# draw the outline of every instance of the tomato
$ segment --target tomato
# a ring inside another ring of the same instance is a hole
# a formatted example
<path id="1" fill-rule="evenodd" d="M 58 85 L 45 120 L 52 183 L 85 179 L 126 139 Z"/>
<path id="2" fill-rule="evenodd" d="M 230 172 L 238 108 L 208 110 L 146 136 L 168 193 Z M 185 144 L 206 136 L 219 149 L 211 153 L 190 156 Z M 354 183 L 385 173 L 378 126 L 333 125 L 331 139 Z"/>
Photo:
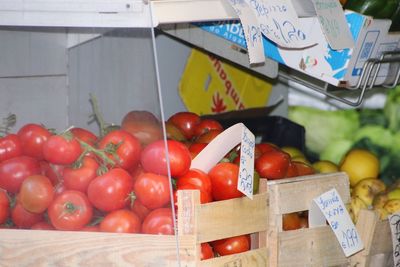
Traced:
<path id="1" fill-rule="evenodd" d="M 70 131 L 76 139 L 80 140 L 92 146 L 94 146 L 95 145 L 97 141 L 97 137 L 95 134 L 88 130 L 83 128 L 77 127 L 73 127 L 75 128 L 70 129 Z"/>
<path id="2" fill-rule="evenodd" d="M 241 236 L 237 236 L 223 239 L 211 242 L 211 244 L 213 248 L 216 253 L 221 256 L 234 254 L 244 252 L 250 250 L 251 246 L 250 235 L 239 235 Z"/>
<path id="3" fill-rule="evenodd" d="M 212 119 L 202 119 L 199 123 L 194 126 L 194 136 L 198 137 L 199 136 L 211 130 L 223 130 L 223 126 L 216 120 Z"/>
<path id="4" fill-rule="evenodd" d="M 149 214 L 151 210 L 144 206 L 140 201 L 141 200 L 135 199 L 130 209 L 139 217 L 140 221 L 143 221 L 145 217 Z"/>
<path id="5" fill-rule="evenodd" d="M 132 176 L 133 182 L 135 182 L 139 176 L 140 175 L 143 173 L 144 173 L 144 171 L 141 165 L 142 164 L 140 164 L 139 163 L 137 167 L 130 171 L 130 175 Z"/>
<path id="6" fill-rule="evenodd" d="M 188 148 L 192 158 L 193 159 L 209 144 L 205 143 L 192 143 Z"/>
<path id="7" fill-rule="evenodd" d="M 190 184 L 195 186 L 197 188 L 211 194 L 212 190 L 212 187 L 211 180 L 208 174 L 198 169 L 190 169 L 187 173 L 182 176 L 177 177 L 176 181 L 176 185 L 178 188 L 186 184 Z"/>
<path id="8" fill-rule="evenodd" d="M 68 137 L 61 135 L 51 135 L 48 139 L 43 145 L 43 155 L 44 159 L 50 163 L 55 164 L 66 165 L 71 164 L 77 160 L 82 153 L 82 149 L 78 141 L 73 137 Z"/>
<path id="9" fill-rule="evenodd" d="M 44 214 L 42 213 L 34 213 L 30 212 L 23 208 L 23 206 L 17 201 L 16 205 L 15 205 L 11 211 L 11 217 L 12 221 L 18 228 L 27 229 L 31 228 L 33 225 L 39 222 L 44 220 Z"/>
<path id="10" fill-rule="evenodd" d="M 195 126 L 200 123 L 201 119 L 198 115 L 192 112 L 180 112 L 173 114 L 168 120 L 168 122 L 170 122 L 180 129 L 184 136 L 189 140 L 193 138 Z"/>
<path id="11" fill-rule="evenodd" d="M 88 187 L 87 192 L 88 197 L 91 203 L 98 209 L 102 211 L 111 211 L 121 209 L 129 204 L 129 195 L 133 189 L 133 180 L 130 174 L 125 170 L 121 168 L 114 168 L 102 175 L 98 176 L 91 181 Z"/>
<path id="12" fill-rule="evenodd" d="M 35 213 L 43 213 L 48 207 L 52 201 L 54 196 L 54 192 L 52 183 L 51 183 L 50 179 L 45 176 L 41 175 L 33 175 L 27 177 L 23 182 L 20 189 L 19 194 L 19 200 L 21 204 L 24 208 L 30 212 Z"/>
<path id="13" fill-rule="evenodd" d="M 152 211 L 148 214 L 142 224 L 142 231 L 140 231 L 144 234 L 155 234 L 168 235 L 172 235 L 175 233 L 174 228 L 174 220 L 171 208 L 160 208 Z"/>
<path id="14" fill-rule="evenodd" d="M 23 151 L 22 144 L 17 134 L 8 134 L 0 139 L 0 162 L 5 161 L 5 160 L 23 155 Z"/>
<path id="15" fill-rule="evenodd" d="M 72 190 L 68 190 L 57 196 L 51 204 L 48 209 L 48 216 L 52 224 L 56 229 L 61 230 L 78 230 L 82 229 L 85 225 L 89 223 L 92 218 L 93 214 L 93 208 L 89 200 L 85 194 L 79 191 Z"/>
<path id="16" fill-rule="evenodd" d="M 242 197 L 244 194 L 237 190 L 238 178 L 239 172 L 239 168 L 236 164 L 227 162 L 220 162 L 211 169 L 208 174 L 211 180 L 212 188 L 212 195 L 214 200 L 224 200 L 233 198 Z"/>
<path id="17" fill-rule="evenodd" d="M 115 161 L 116 166 L 128 170 L 135 168 L 138 164 L 140 160 L 141 149 L 141 145 L 138 139 L 128 132 L 124 130 L 114 130 L 105 135 L 100 141 L 98 145 L 99 149 L 107 149 L 109 157 Z"/>
<path id="18" fill-rule="evenodd" d="M 24 155 L 29 156 L 36 158 L 40 160 L 43 159 L 43 155 L 42 148 L 43 145 L 48 139 L 52 134 L 44 127 L 38 124 L 31 123 L 27 124 L 20 128 L 17 134 L 21 142 Z"/>
<path id="19" fill-rule="evenodd" d="M 0 188 L 4 189 L 10 193 L 17 193 L 19 190 L 22 183 L 25 178 L 32 175 L 41 174 L 41 169 L 40 164 L 38 160 L 34 158 L 26 156 L 22 156 L 9 159 L 0 163 Z"/>
<path id="20" fill-rule="evenodd" d="M 213 129 L 209 131 L 204 133 L 196 138 L 195 141 L 195 143 L 209 143 L 221 133 L 222 133 L 223 130 L 221 130 Z"/>
<path id="21" fill-rule="evenodd" d="M 157 117 L 155 117 L 153 113 L 146 111 L 141 111 L 135 110 L 127 113 L 123 118 L 121 124 L 121 128 L 136 137 L 139 141 L 143 147 L 157 140 L 163 139 L 163 134 L 162 127 L 161 123 Z"/>
<path id="22" fill-rule="evenodd" d="M 40 161 L 41 170 L 42 170 L 41 174 L 49 178 L 51 181 L 53 185 L 57 185 L 63 178 L 62 176 L 63 170 L 65 166 L 63 165 L 51 164 L 46 161 L 42 160 L 43 161 Z"/>
<path id="23" fill-rule="evenodd" d="M 292 164 L 296 167 L 297 173 L 298 176 L 302 176 L 315 174 L 316 173 L 315 169 L 311 166 L 303 162 L 297 161 L 292 161 Z"/>
<path id="24" fill-rule="evenodd" d="M 87 225 L 83 227 L 80 231 L 95 232 L 100 232 L 100 229 L 99 225 Z"/>
<path id="25" fill-rule="evenodd" d="M 45 221 L 41 221 L 39 222 L 38 222 L 31 226 L 30 229 L 35 230 L 55 230 L 54 226 L 49 223 Z"/>
<path id="26" fill-rule="evenodd" d="M 7 218 L 9 217 L 10 211 L 10 204 L 9 197 L 6 191 L 1 189 L 0 190 L 0 225 L 6 222 Z"/>
<path id="27" fill-rule="evenodd" d="M 296 177 L 298 176 L 298 173 L 296 165 L 291 161 L 289 163 L 288 169 L 286 175 L 287 178 Z"/>
<path id="28" fill-rule="evenodd" d="M 85 156 L 82 161 L 81 166 L 77 167 L 65 167 L 63 171 L 63 182 L 66 189 L 73 190 L 77 190 L 86 193 L 88 187 L 91 181 L 97 177 L 97 172 L 99 165 L 96 160 L 89 156 Z"/>
<path id="29" fill-rule="evenodd" d="M 206 242 L 201 244 L 201 260 L 204 260 L 209 259 L 214 257 L 214 253 L 213 249 L 210 244 Z"/>
<path id="30" fill-rule="evenodd" d="M 272 143 L 264 142 L 265 143 L 260 143 L 255 145 L 255 148 L 262 154 L 266 153 L 267 152 L 273 151 L 280 150 L 280 148 Z"/>
<path id="31" fill-rule="evenodd" d="M 128 233 L 139 233 L 141 230 L 141 221 L 139 217 L 133 212 L 125 209 L 113 211 L 106 215 L 100 224 L 100 231 L 105 232 Z"/>
<path id="32" fill-rule="evenodd" d="M 290 158 L 289 154 L 279 150 L 274 150 L 263 153 L 260 157 L 255 160 L 255 168 L 256 170 L 262 178 L 273 179 L 281 179 L 286 177 L 288 170 L 289 166 Z"/>
<path id="33" fill-rule="evenodd" d="M 165 142 L 164 140 L 159 140 L 147 146 L 143 151 L 141 155 L 141 164 L 143 168 L 146 172 L 150 172 L 162 175 L 168 176 L 168 171 L 166 151 Z M 191 156 L 189 151 L 187 147 L 182 143 L 178 141 L 172 140 L 167 140 L 168 152 L 168 160 L 170 169 L 170 173 L 172 177 L 180 176 L 185 174 L 189 170 L 191 163 Z"/>
<path id="34" fill-rule="evenodd" d="M 300 229 L 301 227 L 301 220 L 299 214 L 296 212 L 292 212 L 294 213 L 283 214 L 282 217 L 282 228 L 284 231 Z"/>
<path id="35" fill-rule="evenodd" d="M 168 177 L 163 175 L 159 175 L 152 173 L 147 172 L 140 175 L 135 182 L 134 187 L 134 191 L 137 198 L 143 205 L 149 209 L 153 209 L 160 208 L 164 206 L 170 202 L 170 182 Z"/>
<path id="36" fill-rule="evenodd" d="M 187 140 L 180 129 L 171 122 L 167 122 L 169 121 L 165 122 L 165 127 L 166 131 L 167 139 L 170 139 L 183 142 Z"/>

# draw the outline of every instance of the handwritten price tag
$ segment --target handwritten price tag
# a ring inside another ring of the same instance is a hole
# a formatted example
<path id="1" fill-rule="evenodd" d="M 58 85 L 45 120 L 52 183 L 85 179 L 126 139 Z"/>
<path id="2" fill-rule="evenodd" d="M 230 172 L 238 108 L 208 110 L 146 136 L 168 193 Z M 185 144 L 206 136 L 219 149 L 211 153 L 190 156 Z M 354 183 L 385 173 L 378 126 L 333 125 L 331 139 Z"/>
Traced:
<path id="1" fill-rule="evenodd" d="M 341 4 L 338 0 L 312 0 L 320 23 L 323 31 L 328 42 L 332 49 L 337 50 L 351 48 L 354 46 L 354 41 L 351 34 L 349 26 L 347 24 Z"/>
<path id="2" fill-rule="evenodd" d="M 394 266 L 400 266 L 400 213 L 396 213 L 391 215 L 390 216 L 389 214 L 388 219 L 390 226 L 392 236 L 393 252 Z"/>
<path id="3" fill-rule="evenodd" d="M 246 127 L 243 127 L 242 131 L 240 155 L 240 168 L 237 189 L 243 193 L 248 197 L 252 199 L 253 197 L 253 188 L 254 166 L 254 158 L 255 138 L 254 134 Z"/>
<path id="4" fill-rule="evenodd" d="M 261 31 L 266 37 L 280 46 L 291 48 L 303 48 L 316 43 L 307 37 L 306 30 L 302 28 L 295 10 L 292 4 L 291 0 L 246 0 L 258 19 Z"/>
<path id="5" fill-rule="evenodd" d="M 341 198 L 336 189 L 332 189 L 316 198 L 314 198 L 314 202 L 318 207 L 321 211 L 325 218 L 328 222 L 335 234 L 346 256 L 346 257 L 350 256 L 359 251 L 363 249 L 363 243 L 349 215 Z"/>
<path id="6" fill-rule="evenodd" d="M 250 64 L 262 63 L 265 62 L 264 48 L 262 41 L 262 35 L 260 29 L 259 24 L 252 10 L 247 3 L 243 0 L 229 0 L 229 2 L 239 17 L 243 28 L 247 46 L 249 56 Z"/>

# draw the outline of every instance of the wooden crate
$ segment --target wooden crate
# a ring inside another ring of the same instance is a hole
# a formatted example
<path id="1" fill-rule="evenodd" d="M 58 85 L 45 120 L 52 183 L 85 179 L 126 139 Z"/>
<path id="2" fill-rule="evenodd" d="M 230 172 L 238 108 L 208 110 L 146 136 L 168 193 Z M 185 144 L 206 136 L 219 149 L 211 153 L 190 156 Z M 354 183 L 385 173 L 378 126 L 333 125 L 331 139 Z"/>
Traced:
<path id="1" fill-rule="evenodd" d="M 377 212 L 370 210 L 361 210 L 356 225 L 358 231 L 363 238 L 365 249 L 352 257 L 352 266 L 363 267 L 388 267 L 393 266 L 393 248 L 391 236 L 391 232 L 388 220 L 380 220 Z"/>
<path id="2" fill-rule="evenodd" d="M 237 199 L 201 204 L 198 191 L 180 191 L 178 198 L 178 235 L 174 236 L 88 232 L 29 230 L 0 229 L 0 267 L 51 266 L 59 267 L 86 266 L 106 267 L 140 266 L 153 267 L 172 266 L 221 266 L 263 267 L 267 266 L 267 253 L 265 241 L 265 235 L 267 227 L 267 193 L 258 194 L 251 200 L 245 197 Z M 251 233 L 255 245 L 252 250 L 239 254 L 200 261 L 200 244 L 211 240 Z"/>
<path id="3" fill-rule="evenodd" d="M 283 214 L 308 210 L 314 198 L 335 187 L 345 204 L 350 201 L 350 190 L 348 177 L 345 173 L 339 172 L 338 173 L 313 175 L 273 181 L 268 182 L 269 206 L 269 222 L 267 235 L 268 253 L 268 266 L 290 267 L 301 266 L 314 266 L 318 267 L 325 266 L 348 266 L 350 262 L 350 258 L 345 257 L 344 253 L 341 248 L 332 230 L 328 225 L 314 228 L 309 228 L 287 231 L 282 231 L 282 218 Z"/>

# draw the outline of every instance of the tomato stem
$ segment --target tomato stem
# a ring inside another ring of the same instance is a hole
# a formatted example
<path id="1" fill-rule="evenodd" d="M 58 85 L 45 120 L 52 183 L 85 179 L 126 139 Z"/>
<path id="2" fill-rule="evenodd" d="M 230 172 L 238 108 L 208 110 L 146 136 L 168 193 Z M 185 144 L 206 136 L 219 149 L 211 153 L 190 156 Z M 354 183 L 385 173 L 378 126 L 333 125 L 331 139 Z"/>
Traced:
<path id="1" fill-rule="evenodd" d="M 95 95 L 91 93 L 90 94 L 90 101 L 93 109 L 93 113 L 94 114 L 90 115 L 91 119 L 89 122 L 90 123 L 94 121 L 98 123 L 100 130 L 100 137 L 104 137 L 107 133 L 113 130 L 121 128 L 118 125 L 106 123 L 100 111 L 98 101 Z"/>
<path id="2" fill-rule="evenodd" d="M 78 141 L 81 145 L 83 149 L 83 151 L 80 156 L 75 162 L 74 165 L 82 162 L 84 156 L 88 154 L 88 153 L 92 153 L 96 155 L 96 159 L 100 159 L 101 160 L 100 164 L 101 166 L 100 168 L 104 167 L 108 169 L 106 166 L 109 166 L 114 167 L 116 164 L 116 162 L 108 156 L 105 150 L 100 149 L 96 149 L 96 148 L 81 140 L 77 139 Z"/>
<path id="3" fill-rule="evenodd" d="M 3 118 L 2 123 L 0 126 L 0 132 L 2 136 L 4 136 L 8 134 L 10 131 L 12 126 L 13 127 L 16 123 L 16 115 L 11 113 L 5 118 Z"/>

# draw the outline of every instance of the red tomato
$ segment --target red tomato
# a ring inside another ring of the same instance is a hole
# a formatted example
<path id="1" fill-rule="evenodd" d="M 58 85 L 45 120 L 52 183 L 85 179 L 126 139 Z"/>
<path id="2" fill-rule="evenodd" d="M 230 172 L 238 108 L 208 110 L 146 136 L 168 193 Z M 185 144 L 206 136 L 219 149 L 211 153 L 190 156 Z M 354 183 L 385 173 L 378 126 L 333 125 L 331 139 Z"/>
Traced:
<path id="1" fill-rule="evenodd" d="M 8 134 L 0 139 L 0 162 L 4 161 L 8 159 L 20 156 L 23 154 L 23 150 L 21 142 L 17 134 Z"/>
<path id="2" fill-rule="evenodd" d="M 0 225 L 6 222 L 7 218 L 9 217 L 10 211 L 10 203 L 8 195 L 6 191 L 1 189 L 0 190 Z"/>
<path id="3" fill-rule="evenodd" d="M 209 243 L 202 243 L 201 246 L 201 260 L 204 260 L 209 259 L 214 257 L 214 253 L 213 249 Z"/>
<path id="4" fill-rule="evenodd" d="M 88 187 L 91 181 L 97 177 L 97 172 L 99 165 L 96 160 L 89 156 L 85 156 L 82 161 L 82 165 L 76 168 L 72 167 L 65 167 L 63 171 L 63 182 L 66 189 L 73 190 L 77 190 L 86 193 Z"/>
<path id="5" fill-rule="evenodd" d="M 215 241 L 214 240 L 211 244 L 214 250 L 218 255 L 222 256 L 226 255 L 230 255 L 243 252 L 250 250 L 251 246 L 250 236 L 248 235 L 239 235 L 241 236 L 237 236 L 219 240 Z"/>
<path id="6" fill-rule="evenodd" d="M 301 220 L 299 214 L 296 212 L 293 213 L 283 214 L 282 219 L 282 227 L 283 231 L 293 230 L 300 229 L 301 227 Z"/>
<path id="7" fill-rule="evenodd" d="M 140 158 L 141 149 L 141 145 L 138 139 L 128 132 L 124 130 L 115 130 L 110 132 L 101 139 L 98 145 L 99 149 L 106 149 L 110 158 L 114 160 L 117 166 L 127 170 L 130 170 L 134 168 L 138 165 Z M 109 149 L 111 146 L 111 152 Z"/>
<path id="8" fill-rule="evenodd" d="M 164 140 L 159 140 L 147 146 L 143 151 L 141 157 L 141 164 L 143 168 L 146 172 L 150 172 L 162 175 L 168 176 L 167 160 L 165 142 Z M 180 176 L 185 174 L 189 170 L 191 163 L 191 156 L 189 151 L 187 147 L 182 143 L 178 141 L 172 140 L 167 140 L 168 152 L 168 160 L 170 168 L 170 173 L 172 177 Z"/>
<path id="9" fill-rule="evenodd" d="M 200 123 L 201 119 L 198 115 L 192 112 L 180 112 L 173 114 L 168 120 L 168 122 L 170 122 L 175 125 L 178 129 L 180 129 L 184 136 L 189 140 L 193 138 L 195 126 Z"/>
<path id="10" fill-rule="evenodd" d="M 20 128 L 17 134 L 21 142 L 24 155 L 33 157 L 39 159 L 39 160 L 43 159 L 43 155 L 42 148 L 43 145 L 48 139 L 52 134 L 44 127 L 38 124 L 31 123 L 27 124 Z"/>
<path id="11" fill-rule="evenodd" d="M 142 164 L 138 164 L 138 166 L 132 170 L 131 169 L 130 173 L 132 177 L 134 183 L 135 182 L 139 176 L 140 175 L 143 173 L 144 173 L 144 171 L 141 165 Z"/>
<path id="12" fill-rule="evenodd" d="M 76 139 L 80 140 L 92 146 L 94 146 L 95 145 L 97 141 L 97 137 L 95 134 L 88 130 L 83 128 L 75 127 L 71 129 L 70 130 L 70 131 Z"/>
<path id="13" fill-rule="evenodd" d="M 221 130 L 222 132 L 223 128 L 222 126 L 217 120 L 211 119 L 202 119 L 199 123 L 195 125 L 194 130 L 194 136 L 198 137 L 199 136 L 211 130 Z"/>
<path id="14" fill-rule="evenodd" d="M 298 176 L 302 176 L 315 174 L 316 172 L 314 168 L 307 164 L 303 162 L 297 161 L 292 161 L 292 164 L 296 167 L 297 173 Z"/>
<path id="15" fill-rule="evenodd" d="M 43 145 L 43 155 L 44 159 L 50 163 L 55 164 L 66 165 L 71 164 L 76 161 L 81 154 L 82 153 L 82 149 L 78 141 L 73 137 L 66 137 L 62 135 L 51 135 L 48 139 Z"/>
<path id="16" fill-rule="evenodd" d="M 145 217 L 149 214 L 151 210 L 144 206 L 140 201 L 141 200 L 135 199 L 133 203 L 133 205 L 131 205 L 131 210 L 136 213 L 137 216 L 139 217 L 140 221 L 143 221 Z"/>
<path id="17" fill-rule="evenodd" d="M 163 138 L 163 134 L 162 127 L 161 123 L 157 117 L 155 117 L 153 113 L 146 111 L 140 111 L 134 110 L 136 111 L 131 111 L 124 116 L 121 123 L 121 128 L 125 130 L 134 136 L 139 140 L 143 147 L 155 141 Z"/>
<path id="18" fill-rule="evenodd" d="M 200 170 L 196 169 L 190 169 L 187 173 L 182 176 L 177 177 L 176 181 L 176 185 L 178 188 L 187 184 L 189 184 L 193 185 L 197 188 L 211 194 L 212 192 L 212 187 L 211 180 L 208 174 Z"/>
<path id="19" fill-rule="evenodd" d="M 164 206 L 170 202 L 170 182 L 168 176 L 154 174 L 154 173 L 147 172 L 138 176 L 137 180 L 135 182 L 134 187 L 134 191 L 137 198 L 143 205 L 149 209 L 153 209 L 160 208 Z"/>
<path id="20" fill-rule="evenodd" d="M 10 193 L 17 193 L 19 190 L 22 183 L 25 178 L 32 175 L 41 174 L 41 169 L 39 161 L 34 158 L 26 156 L 19 156 L 21 157 L 12 158 L 7 160 L 0 163 L 0 188 L 4 189 Z"/>
<path id="21" fill-rule="evenodd" d="M 63 178 L 62 176 L 63 170 L 65 166 L 63 165 L 51 164 L 46 161 L 42 160 L 44 161 L 40 161 L 41 171 L 42 169 L 42 174 L 50 179 L 53 185 L 57 185 Z"/>
<path id="22" fill-rule="evenodd" d="M 133 212 L 125 209 L 113 211 L 106 215 L 100 224 L 100 231 L 105 232 L 128 233 L 139 233 L 141 230 L 141 221 L 139 217 Z"/>
<path id="23" fill-rule="evenodd" d="M 290 155 L 282 151 L 276 150 L 271 150 L 273 151 L 266 152 L 259 157 L 255 161 L 255 170 L 259 173 L 260 177 L 270 179 L 281 179 L 286 177 L 288 171 L 290 159 Z"/>
<path id="24" fill-rule="evenodd" d="M 24 180 L 22 184 L 18 195 L 20 203 L 24 208 L 30 212 L 35 213 L 43 213 L 48 207 L 53 200 L 54 194 L 54 189 L 50 179 L 45 176 L 41 175 L 33 175 L 28 177 Z"/>
<path id="25" fill-rule="evenodd" d="M 114 168 L 102 175 L 98 176 L 90 182 L 87 190 L 87 194 L 90 201 L 96 208 L 102 211 L 107 211 L 107 212 L 124 208 L 129 204 L 129 195 L 133 189 L 133 180 L 130 174 L 125 170 L 121 168 Z"/>
<path id="26" fill-rule="evenodd" d="M 17 201 L 16 205 L 14 207 L 11 212 L 11 217 L 12 221 L 18 228 L 27 229 L 31 228 L 33 225 L 39 222 L 44 220 L 44 218 L 43 213 L 33 213 L 28 211 L 24 209 L 22 205 Z"/>
<path id="27" fill-rule="evenodd" d="M 95 232 L 100 232 L 100 229 L 99 225 L 87 225 L 83 227 L 80 231 Z"/>
<path id="28" fill-rule="evenodd" d="M 172 235 L 175 233 L 174 228 L 174 221 L 171 208 L 160 208 L 152 211 L 148 214 L 142 224 L 142 233 L 145 234 L 153 234 L 168 235 Z"/>
<path id="29" fill-rule="evenodd" d="M 239 166 L 233 163 L 225 162 L 221 162 L 216 165 L 210 170 L 208 174 L 211 180 L 212 188 L 212 194 L 214 200 L 224 200 L 233 198 L 242 197 L 244 194 L 237 190 L 238 179 L 239 171 Z"/>
<path id="30" fill-rule="evenodd" d="M 209 143 L 221 133 L 222 133 L 223 130 L 222 130 L 213 129 L 199 136 L 195 139 L 195 143 Z"/>
<path id="31" fill-rule="evenodd" d="M 170 139 L 178 141 L 184 142 L 187 140 L 180 129 L 171 122 L 167 122 L 169 121 L 165 122 L 165 127 L 166 131 L 167 139 Z"/>
<path id="32" fill-rule="evenodd" d="M 48 215 L 51 222 L 54 227 L 59 230 L 78 230 L 82 229 L 85 225 L 89 223 L 92 218 L 93 214 L 93 208 L 89 200 L 85 194 L 79 191 L 72 190 L 68 190 L 57 196 L 51 204 L 48 209 Z"/>
<path id="33" fill-rule="evenodd" d="M 296 165 L 291 162 L 293 161 L 290 161 L 289 164 L 288 169 L 286 175 L 287 178 L 296 177 L 298 176 L 298 173 Z"/>
<path id="34" fill-rule="evenodd" d="M 188 148 L 192 158 L 193 159 L 209 144 L 205 143 L 192 143 Z"/>
<path id="35" fill-rule="evenodd" d="M 258 143 L 260 144 L 256 144 L 255 147 L 261 154 L 263 154 L 267 152 L 279 150 L 281 149 L 275 145 L 271 143 Z"/>
<path id="36" fill-rule="evenodd" d="M 55 230 L 54 226 L 49 223 L 45 221 L 41 221 L 39 222 L 38 222 L 31 226 L 30 229 L 35 230 Z"/>

